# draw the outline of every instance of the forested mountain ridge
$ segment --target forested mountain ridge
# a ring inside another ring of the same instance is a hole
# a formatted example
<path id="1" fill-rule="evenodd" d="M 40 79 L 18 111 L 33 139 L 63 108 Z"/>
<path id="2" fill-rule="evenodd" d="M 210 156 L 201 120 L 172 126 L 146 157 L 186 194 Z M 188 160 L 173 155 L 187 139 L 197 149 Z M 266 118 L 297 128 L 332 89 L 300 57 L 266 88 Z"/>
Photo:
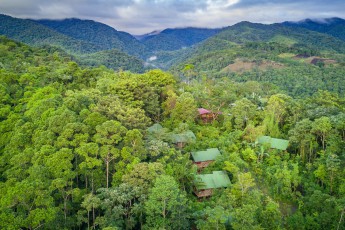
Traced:
<path id="1" fill-rule="evenodd" d="M 166 29 L 152 35 L 147 36 L 139 40 L 152 51 L 169 51 L 176 50 L 184 48 L 189 47 L 206 39 L 213 36 L 221 31 L 221 29 L 217 29 L 199 28 L 187 27 L 189 28 L 180 28 Z"/>
<path id="2" fill-rule="evenodd" d="M 90 53 L 100 51 L 102 50 L 101 46 L 83 41 L 71 38 L 47 27 L 33 21 L 29 20 L 16 18 L 1 14 L 0 15 L 0 34 L 8 37 L 15 40 L 31 45 L 39 46 L 40 45 L 54 45 L 67 51 L 71 53 L 75 53 L 79 54 L 84 53 Z"/>
<path id="3" fill-rule="evenodd" d="M 147 48 L 131 35 L 125 32 L 118 31 L 115 29 L 102 23 L 97 22 L 90 20 L 84 20 L 73 18 L 69 19 L 59 20 L 34 20 L 37 22 L 67 36 L 94 44 L 98 46 L 103 50 L 117 49 L 128 54 L 143 58 L 147 57 Z"/>
<path id="4" fill-rule="evenodd" d="M 241 81 L 245 81 L 250 80 L 274 83 L 291 95 L 296 96 L 308 96 L 314 93 L 319 89 L 323 89 L 336 92 L 343 95 L 345 91 L 344 87 L 345 83 L 341 77 L 344 73 L 343 68 L 344 64 L 345 42 L 341 40 L 328 35 L 301 28 L 293 28 L 275 24 L 271 25 L 256 24 L 247 22 L 243 22 L 224 29 L 218 34 L 197 45 L 191 49 L 184 51 L 184 53 L 176 53 L 176 62 L 172 64 L 171 71 L 177 74 L 182 72 L 187 64 L 193 64 L 192 76 L 200 78 L 202 76 L 223 77 L 227 76 L 234 80 Z M 156 62 L 165 58 L 166 53 L 162 53 L 161 57 L 158 53 Z M 174 55 L 171 59 L 175 59 Z M 185 73 L 184 76 L 189 74 Z"/>
<path id="5" fill-rule="evenodd" d="M 311 76 L 321 71 L 319 84 L 325 81 L 330 90 L 338 84 L 340 88 L 344 87 L 341 69 L 341 53 L 336 62 L 309 63 L 311 57 L 329 55 L 307 47 L 272 42 L 248 42 L 238 44 L 225 40 L 207 41 L 209 46 L 203 49 L 204 59 L 186 65 L 174 75 L 160 70 L 151 70 L 141 74 L 104 68 L 81 67 L 67 54 L 53 47 L 35 48 L 0 36 L 0 229 L 192 229 L 206 230 L 213 229 L 316 229 L 345 229 L 345 99 L 344 95 L 327 90 L 305 92 L 303 86 L 299 92 L 289 88 L 283 91 L 272 83 L 278 73 L 270 75 L 272 82 L 262 81 L 265 76 L 260 68 L 296 68 L 295 83 L 304 76 Z M 232 184 L 225 188 L 215 188 L 207 199 L 197 199 L 195 188 L 201 184 L 196 175 L 207 175 L 216 171 L 230 179 Z M 219 156 L 205 168 L 198 171 L 190 156 L 192 152 L 210 149 L 219 149 Z M 287 150 L 282 150 L 257 140 L 263 136 L 284 139 L 288 143 Z M 201 119 L 198 108 L 214 111 L 208 123 Z M 233 72 L 253 76 L 256 80 L 237 79 Z M 242 68 L 230 64 L 220 69 L 218 65 L 231 59 Z M 202 70 L 210 60 L 210 67 L 216 71 L 203 74 Z M 192 133 L 195 138 L 179 138 L 186 133 Z M 223 53 L 216 49 L 217 43 L 224 48 Z M 308 82 L 311 86 L 315 78 L 311 77 Z M 247 68 L 248 62 L 257 66 Z M 298 72 L 301 67 L 305 68 L 305 72 Z"/>
<path id="6" fill-rule="evenodd" d="M 313 50 L 317 50 L 320 52 L 345 53 L 345 45 L 344 41 L 327 34 L 317 32 L 302 28 L 294 28 L 278 24 L 265 25 L 265 24 L 246 22 L 241 22 L 234 25 L 222 29 L 220 32 L 204 41 L 184 50 L 159 52 L 156 53 L 157 59 L 151 63 L 155 65 L 167 69 L 180 63 L 186 63 L 191 62 L 187 59 L 199 58 L 202 65 L 203 61 L 202 55 L 207 56 L 205 62 L 215 53 L 215 56 L 219 56 L 227 50 L 231 50 L 232 48 L 245 45 L 246 43 L 255 42 L 274 42 L 286 46 L 290 46 L 303 49 Z M 208 71 L 209 68 L 205 65 L 204 71 Z M 225 66 L 227 60 L 223 60 Z M 209 66 L 213 68 L 213 63 Z"/>
<path id="7" fill-rule="evenodd" d="M 65 35 L 50 28 L 31 20 L 14 18 L 12 17 L 0 14 L 0 34 L 24 43 L 40 47 L 48 46 L 55 47 L 62 50 L 72 56 L 74 60 L 80 64 L 94 66 L 104 65 L 110 68 L 117 70 L 120 68 L 137 72 L 142 72 L 144 69 L 144 65 L 143 61 L 127 54 L 111 48 L 111 46 L 104 47 L 103 45 L 82 40 Z M 100 55 L 99 51 L 105 54 L 106 55 Z M 130 35 L 122 35 L 126 37 Z"/>
<path id="8" fill-rule="evenodd" d="M 340 18 L 327 18 L 323 19 L 315 20 L 311 19 L 306 19 L 301 21 L 295 22 L 289 22 L 289 21 L 281 23 L 282 25 L 286 26 L 295 27 L 299 27 L 322 33 L 324 33 L 333 36 L 342 40 L 345 41 L 345 20 Z"/>
<path id="9" fill-rule="evenodd" d="M 303 45 L 307 47 L 316 48 L 320 50 L 333 51 L 345 53 L 345 43 L 338 39 L 328 35 L 311 31 L 307 29 L 301 28 L 292 28 L 282 25 L 276 24 L 272 24 L 268 25 L 264 24 L 247 22 L 241 22 L 226 28 L 209 40 L 218 39 L 227 41 L 239 44 L 243 44 L 247 42 L 276 42 L 291 45 L 297 44 L 298 45 Z"/>
<path id="10" fill-rule="evenodd" d="M 228 65 L 232 64 L 233 60 L 228 59 L 229 52 L 214 63 L 214 57 L 220 56 L 228 50 L 244 45 L 249 42 L 274 42 L 284 45 L 311 50 L 317 50 L 322 53 L 345 53 L 345 43 L 317 27 L 318 32 L 298 27 L 293 27 L 284 23 L 267 25 L 257 23 L 243 22 L 222 29 L 184 28 L 168 29 L 158 32 L 139 41 L 129 34 L 124 32 L 120 32 L 107 25 L 90 20 L 71 19 L 59 20 L 27 20 L 13 18 L 5 15 L 1 15 L 0 33 L 11 38 L 36 46 L 47 45 L 55 46 L 64 50 L 74 57 L 79 64 L 88 64 L 92 66 L 103 65 L 116 69 L 122 68 L 134 71 L 143 71 L 144 65 L 149 68 L 155 67 L 167 69 L 173 66 L 172 70 L 182 67 L 183 63 L 194 62 L 198 59 L 198 65 L 204 66 L 203 71 L 210 72 L 215 72 L 214 67 L 217 66 L 216 71 L 219 72 Z M 342 19 L 332 18 L 327 25 L 331 28 L 344 25 Z M 340 34 L 344 29 L 330 29 Z M 332 59 L 341 59 L 341 55 L 336 57 L 324 55 Z M 309 20 L 304 21 L 310 24 Z M 130 57 L 134 55 L 138 58 Z M 220 60 L 221 65 L 217 64 Z"/>

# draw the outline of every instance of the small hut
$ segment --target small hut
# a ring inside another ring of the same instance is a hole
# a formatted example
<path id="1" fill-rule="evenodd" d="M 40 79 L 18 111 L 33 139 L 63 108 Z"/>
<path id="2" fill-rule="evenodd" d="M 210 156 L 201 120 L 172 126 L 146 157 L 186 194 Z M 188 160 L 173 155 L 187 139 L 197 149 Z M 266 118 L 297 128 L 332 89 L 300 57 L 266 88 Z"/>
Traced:
<path id="1" fill-rule="evenodd" d="M 214 189 L 221 188 L 225 188 L 230 186 L 231 184 L 230 180 L 228 176 L 225 172 L 221 171 L 213 171 L 212 174 L 199 174 L 195 176 L 194 186 L 195 186 L 194 192 L 198 198 L 207 197 L 212 195 Z"/>
<path id="2" fill-rule="evenodd" d="M 156 123 L 154 124 L 148 128 L 147 129 L 147 133 L 149 138 L 152 139 L 160 140 L 164 140 L 168 138 L 168 131 L 167 129 L 162 127 L 159 123 Z"/>
<path id="3" fill-rule="evenodd" d="M 221 155 L 219 149 L 217 148 L 211 148 L 204 151 L 191 152 L 192 156 L 195 165 L 197 166 L 198 170 L 200 170 L 206 167 L 212 162 L 216 159 L 217 156 Z"/>
<path id="4" fill-rule="evenodd" d="M 179 148 L 182 149 L 187 143 L 191 143 L 195 141 L 196 140 L 196 136 L 195 135 L 192 131 L 189 130 L 178 134 L 173 134 L 171 140 L 172 138 L 172 142 Z"/>
<path id="5" fill-rule="evenodd" d="M 210 123 L 217 119 L 218 115 L 222 114 L 220 113 L 222 112 L 213 112 L 209 110 L 202 108 L 198 108 L 198 111 L 200 119 L 204 122 L 202 123 Z"/>

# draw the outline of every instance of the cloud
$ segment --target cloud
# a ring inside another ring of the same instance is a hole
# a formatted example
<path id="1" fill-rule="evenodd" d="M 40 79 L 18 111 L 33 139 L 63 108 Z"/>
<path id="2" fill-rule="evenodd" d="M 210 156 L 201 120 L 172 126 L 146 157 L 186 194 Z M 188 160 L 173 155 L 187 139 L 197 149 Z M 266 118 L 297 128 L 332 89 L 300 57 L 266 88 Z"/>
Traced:
<path id="1" fill-rule="evenodd" d="M 249 21 L 265 23 L 282 22 L 280 21 L 290 20 L 294 21 L 306 18 L 339 17 L 345 17 L 345 1 L 343 0 L 271 0 L 58 0 L 24 0 L 0 0 L 0 9 L 1 13 L 8 14 L 15 17 L 26 18 L 47 18 L 58 19 L 74 17 L 84 19 L 91 19 L 105 23 L 117 29 L 136 34 L 146 33 L 152 31 L 166 28 L 191 26 L 202 27 L 222 27 L 231 25 L 244 20 Z"/>
<path id="2" fill-rule="evenodd" d="M 258 6 L 277 5 L 283 6 L 281 5 L 298 5 L 302 7 L 310 5 L 324 7 L 322 6 L 328 5 L 332 5 L 336 6 L 339 4 L 345 5 L 343 0 L 327 0 L 329 1 L 321 0 L 240 0 L 239 2 L 234 5 L 234 7 L 239 8 L 254 7 Z"/>

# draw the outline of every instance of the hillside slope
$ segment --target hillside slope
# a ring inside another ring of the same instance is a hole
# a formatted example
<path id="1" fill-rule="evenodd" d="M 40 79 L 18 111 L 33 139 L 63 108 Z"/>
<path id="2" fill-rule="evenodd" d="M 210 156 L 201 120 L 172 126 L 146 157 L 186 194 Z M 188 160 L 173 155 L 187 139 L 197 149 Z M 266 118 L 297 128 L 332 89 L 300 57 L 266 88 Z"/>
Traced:
<path id="1" fill-rule="evenodd" d="M 256 81 L 275 84 L 288 93 L 294 96 L 306 96 L 311 95 L 320 89 L 336 92 L 342 95 L 345 93 L 345 83 L 343 79 L 344 73 L 345 47 L 345 43 L 341 40 L 328 35 L 301 28 L 291 28 L 276 24 L 272 25 L 255 24 L 247 22 L 243 22 L 227 28 L 218 34 L 206 40 L 192 49 L 187 50 L 184 54 L 176 53 L 176 62 L 172 66 L 170 70 L 184 79 L 186 78 L 185 73 L 183 70 L 186 64 L 193 64 L 194 79 L 200 79 L 201 76 L 218 77 L 228 77 L 236 81 Z M 156 62 L 164 58 L 164 55 L 160 56 L 158 54 Z"/>
<path id="2" fill-rule="evenodd" d="M 0 14 L 0 35 L 3 35 L 11 39 L 30 45 L 38 47 L 43 47 L 46 49 L 56 50 L 60 53 L 67 52 L 69 56 L 78 63 L 83 65 L 96 66 L 103 65 L 116 70 L 120 69 L 129 70 L 136 72 L 141 72 L 144 70 L 143 61 L 124 52 L 112 48 L 113 43 L 104 42 L 99 44 L 94 40 L 93 41 L 82 40 L 76 37 L 74 38 L 45 26 L 32 20 L 20 19 Z M 135 39 L 125 33 L 120 36 L 129 36 L 130 41 L 131 40 Z M 135 41 L 138 46 L 138 49 L 143 46 Z M 73 33 L 73 30 L 78 30 L 75 28 L 71 28 L 70 33 Z M 116 39 L 109 38 L 112 42 Z M 82 30 L 81 30 L 77 33 L 82 34 Z M 132 44 L 129 41 L 128 44 Z"/>
<path id="3" fill-rule="evenodd" d="M 43 45 L 47 45 L 56 46 L 65 50 L 71 53 L 75 53 L 79 54 L 84 53 L 89 53 L 96 52 L 102 50 L 101 46 L 80 40 L 75 39 L 62 34 L 47 27 L 33 21 L 24 19 L 15 18 L 5 15 L 0 14 L 0 34 L 8 37 L 15 40 L 31 45 L 38 46 Z"/>
<path id="4" fill-rule="evenodd" d="M 299 27 L 322 33 L 324 33 L 333 36 L 342 40 L 345 41 L 345 20 L 340 18 L 328 18 L 320 20 L 307 19 L 297 22 L 283 22 L 282 25 L 297 28 L 295 27 Z"/>
<path id="5" fill-rule="evenodd" d="M 111 27 L 102 23 L 97 22 L 90 20 L 84 20 L 72 18 L 73 19 L 55 20 L 35 20 L 39 23 L 67 36 L 90 43 L 94 44 L 98 46 L 103 50 L 117 49 L 128 54 L 137 56 L 138 57 L 146 57 L 148 51 L 143 44 L 142 44 L 130 34 L 124 32 L 118 31 Z"/>

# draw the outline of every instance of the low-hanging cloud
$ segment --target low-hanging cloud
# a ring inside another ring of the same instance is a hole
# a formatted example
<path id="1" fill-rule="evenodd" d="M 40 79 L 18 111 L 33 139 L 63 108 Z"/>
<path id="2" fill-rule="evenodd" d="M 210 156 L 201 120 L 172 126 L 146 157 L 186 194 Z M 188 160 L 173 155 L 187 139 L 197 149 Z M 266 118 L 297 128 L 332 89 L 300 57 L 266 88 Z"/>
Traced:
<path id="1" fill-rule="evenodd" d="M 205 27 L 224 27 L 244 20 L 257 22 L 268 23 L 278 22 L 288 20 L 298 20 L 306 18 L 339 17 L 345 17 L 345 0 L 339 0 L 326 1 L 322 0 L 216 0 L 110 0 L 61 0 L 57 1 L 37 0 L 0 0 L 0 9 L 1 13 L 8 14 L 15 17 L 36 19 L 41 18 L 61 19 L 74 17 L 84 19 L 91 19 L 105 23 L 117 29 L 129 32 L 135 34 L 139 34 L 149 32 L 153 30 L 175 27 L 184 27 L 188 26 Z"/>

